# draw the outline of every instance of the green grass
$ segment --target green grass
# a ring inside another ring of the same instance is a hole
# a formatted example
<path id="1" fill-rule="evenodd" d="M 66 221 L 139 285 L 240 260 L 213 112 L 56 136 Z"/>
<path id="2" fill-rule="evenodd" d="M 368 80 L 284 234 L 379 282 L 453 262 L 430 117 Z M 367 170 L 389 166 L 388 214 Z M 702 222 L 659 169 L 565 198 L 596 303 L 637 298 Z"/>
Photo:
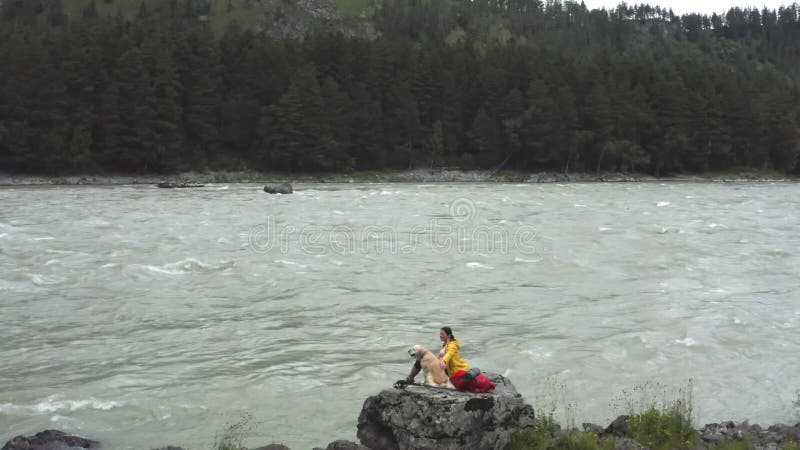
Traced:
<path id="1" fill-rule="evenodd" d="M 369 14 L 370 10 L 369 4 L 369 0 L 336 0 L 337 10 L 344 16 L 358 16 L 365 12 Z"/>
<path id="2" fill-rule="evenodd" d="M 232 9 L 228 12 L 228 0 L 211 0 L 211 4 L 212 14 L 210 18 L 212 27 L 216 36 L 221 36 L 231 22 L 236 21 L 245 29 L 254 28 L 263 17 L 263 13 L 259 11 L 257 6 L 248 8 L 245 4 L 245 0 L 231 0 Z"/>
<path id="3" fill-rule="evenodd" d="M 714 450 L 750 450 L 750 443 L 745 440 L 742 441 L 729 441 L 721 443 L 712 448 Z"/>
<path id="4" fill-rule="evenodd" d="M 255 422 L 253 416 L 248 413 L 244 413 L 235 421 L 227 423 L 221 434 L 216 435 L 213 450 L 245 450 L 244 441 L 252 432 L 255 427 L 260 424 Z"/>
<path id="5" fill-rule="evenodd" d="M 536 424 L 533 428 L 520 429 L 512 435 L 511 450 L 614 450 L 616 446 L 616 438 L 601 439 L 597 434 L 586 432 L 580 432 L 574 429 L 560 434 L 561 428 L 552 415 L 546 415 L 537 417 Z"/>
<path id="6" fill-rule="evenodd" d="M 661 411 L 657 409 L 651 409 L 645 412 L 631 415 L 627 421 L 630 436 L 641 444 L 655 450 L 691 449 L 696 445 L 699 439 L 699 432 L 692 427 L 690 417 L 677 410 Z"/>

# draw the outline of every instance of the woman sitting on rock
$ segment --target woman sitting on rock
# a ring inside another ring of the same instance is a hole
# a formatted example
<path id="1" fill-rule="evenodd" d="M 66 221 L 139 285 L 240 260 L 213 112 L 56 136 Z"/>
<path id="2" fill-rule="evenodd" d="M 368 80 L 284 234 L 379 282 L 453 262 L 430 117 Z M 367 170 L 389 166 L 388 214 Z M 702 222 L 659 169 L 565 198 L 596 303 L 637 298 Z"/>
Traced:
<path id="1" fill-rule="evenodd" d="M 477 369 L 470 370 L 469 365 L 460 355 L 460 343 L 456 340 L 450 327 L 445 326 L 440 329 L 440 339 L 442 343 L 441 349 L 438 355 L 439 363 L 446 371 L 453 385 L 458 389 L 479 393 L 491 391 L 495 388 L 495 384 L 490 381 L 485 375 L 481 375 Z M 418 360 L 407 378 L 408 381 L 412 381 L 422 368 Z"/>

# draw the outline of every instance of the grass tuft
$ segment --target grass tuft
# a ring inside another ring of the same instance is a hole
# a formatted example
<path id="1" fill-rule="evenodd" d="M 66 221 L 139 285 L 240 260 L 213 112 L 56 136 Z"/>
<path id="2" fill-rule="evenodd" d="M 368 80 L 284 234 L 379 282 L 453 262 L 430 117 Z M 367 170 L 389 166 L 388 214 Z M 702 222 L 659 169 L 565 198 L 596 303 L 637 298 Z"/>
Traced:
<path id="1" fill-rule="evenodd" d="M 690 418 L 675 410 L 661 411 L 657 409 L 651 409 L 645 412 L 631 415 L 627 421 L 631 437 L 641 444 L 655 450 L 692 449 L 699 440 L 699 432 L 692 427 Z"/>
<path id="2" fill-rule="evenodd" d="M 221 434 L 216 434 L 213 450 L 242 450 L 246 449 L 244 442 L 247 437 L 251 434 L 254 428 L 258 424 L 250 413 L 243 413 L 237 420 L 226 424 Z"/>

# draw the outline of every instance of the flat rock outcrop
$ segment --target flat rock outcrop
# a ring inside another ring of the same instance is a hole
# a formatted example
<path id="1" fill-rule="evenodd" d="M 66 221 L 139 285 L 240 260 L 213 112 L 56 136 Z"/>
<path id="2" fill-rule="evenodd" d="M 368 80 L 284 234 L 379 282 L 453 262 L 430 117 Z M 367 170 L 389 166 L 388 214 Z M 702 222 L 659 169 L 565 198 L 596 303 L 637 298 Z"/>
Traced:
<path id="1" fill-rule="evenodd" d="M 487 373 L 487 375 L 497 386 L 493 394 L 481 394 L 416 385 L 411 385 L 403 389 L 388 389 L 366 399 L 359 417 L 357 435 L 361 443 L 368 448 L 386 450 L 426 449 L 451 450 L 468 448 L 474 450 L 503 449 L 509 446 L 513 433 L 521 428 L 534 426 L 534 410 L 521 396 L 507 379 L 500 375 Z"/>

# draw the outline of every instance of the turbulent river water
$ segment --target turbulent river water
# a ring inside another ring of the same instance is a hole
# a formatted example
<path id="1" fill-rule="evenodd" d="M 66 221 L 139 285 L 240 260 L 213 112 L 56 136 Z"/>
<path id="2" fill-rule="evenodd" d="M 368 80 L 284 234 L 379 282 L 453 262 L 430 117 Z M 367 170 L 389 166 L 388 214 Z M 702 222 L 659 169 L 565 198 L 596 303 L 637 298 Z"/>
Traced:
<path id="1" fill-rule="evenodd" d="M 244 424 L 246 446 L 283 442 L 296 449 L 324 446 L 334 439 L 353 439 L 362 401 L 406 375 L 412 362 L 404 350 L 415 343 L 436 347 L 439 327 L 449 324 L 462 344 L 462 355 L 475 366 L 507 375 L 534 407 L 544 411 L 554 407 L 562 420 L 607 422 L 627 408 L 691 393 L 697 424 L 728 419 L 763 423 L 797 422 L 800 361 L 800 213 L 798 184 L 637 183 L 633 184 L 378 184 L 298 185 L 294 195 L 267 195 L 258 185 L 236 184 L 174 191 L 150 186 L 0 187 L 0 440 L 53 428 L 97 438 L 113 449 L 148 449 L 172 444 L 191 449 L 211 449 L 229 424 Z"/>

